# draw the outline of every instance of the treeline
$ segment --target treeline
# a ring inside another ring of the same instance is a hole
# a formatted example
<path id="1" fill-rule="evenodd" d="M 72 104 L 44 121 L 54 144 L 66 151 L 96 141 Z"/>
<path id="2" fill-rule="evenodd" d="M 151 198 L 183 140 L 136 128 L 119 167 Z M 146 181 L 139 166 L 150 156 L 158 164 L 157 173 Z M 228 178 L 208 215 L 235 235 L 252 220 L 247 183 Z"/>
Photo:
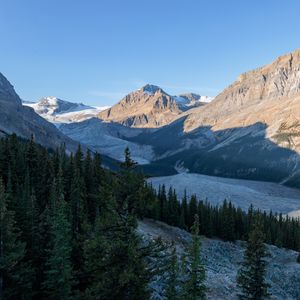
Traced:
<path id="1" fill-rule="evenodd" d="M 183 199 L 179 200 L 174 189 L 172 187 L 167 191 L 163 184 L 156 193 L 152 188 L 153 194 L 152 206 L 149 217 L 163 221 L 170 225 L 179 227 L 186 230 L 191 229 L 194 214 L 199 215 L 200 229 L 200 234 L 209 237 L 217 237 L 227 241 L 242 240 L 248 240 L 249 234 L 257 217 L 261 220 L 266 243 L 299 251 L 300 247 L 300 223 L 299 219 L 292 218 L 275 213 L 271 211 L 269 213 L 263 212 L 250 206 L 247 213 L 240 208 L 236 208 L 230 201 L 224 200 L 223 204 L 219 206 L 212 206 L 209 202 L 200 200 L 194 195 L 188 200 L 185 192 Z"/>

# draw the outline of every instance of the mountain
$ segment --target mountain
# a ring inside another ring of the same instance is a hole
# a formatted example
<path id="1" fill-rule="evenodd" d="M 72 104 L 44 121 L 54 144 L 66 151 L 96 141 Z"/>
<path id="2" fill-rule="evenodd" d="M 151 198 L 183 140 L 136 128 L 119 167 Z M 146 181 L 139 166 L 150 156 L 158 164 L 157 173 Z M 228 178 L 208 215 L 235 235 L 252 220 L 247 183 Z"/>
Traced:
<path id="1" fill-rule="evenodd" d="M 81 103 L 74 103 L 63 100 L 56 97 L 44 97 L 35 103 L 31 102 L 23 102 L 23 105 L 31 107 L 41 116 L 47 120 L 54 123 L 69 123 L 83 121 L 90 118 L 95 117 L 99 112 L 108 108 L 109 107 L 93 107 L 85 105 Z"/>
<path id="2" fill-rule="evenodd" d="M 238 127 L 244 127 L 259 122 L 266 124 L 268 128 L 267 133 L 267 137 L 279 144 L 300 150 L 300 141 L 297 136 L 300 117 L 300 48 L 294 52 L 280 57 L 270 64 L 252 71 L 240 75 L 238 79 L 215 98 L 215 100 L 204 107 L 201 107 L 194 111 L 187 119 L 185 123 L 185 131 L 189 131 L 202 126 L 210 126 L 214 130 Z"/>
<path id="3" fill-rule="evenodd" d="M 204 106 L 200 106 L 181 114 L 179 119 L 165 128 L 160 128 L 156 132 L 135 138 L 135 142 L 151 144 L 156 154 L 156 160 L 148 170 L 166 169 L 166 175 L 171 173 L 170 167 L 171 165 L 175 173 L 178 166 L 182 169 L 194 172 L 218 176 L 267 180 L 300 186 L 300 160 L 299 156 L 300 146 L 300 49 L 295 52 L 281 56 L 270 64 L 252 71 L 243 74 L 212 101 Z"/>
<path id="4" fill-rule="evenodd" d="M 167 94 L 159 87 L 152 85 L 147 85 L 138 90 L 125 96 L 122 100 L 112 107 L 100 113 L 98 117 L 104 120 L 117 122 L 130 127 L 143 127 L 154 128 L 168 124 L 182 112 L 178 106 L 174 98 Z"/>
<path id="5" fill-rule="evenodd" d="M 0 72 L 0 131 L 4 134 L 10 134 L 14 133 L 24 138 L 29 138 L 33 135 L 36 142 L 50 148 L 57 148 L 63 143 L 65 143 L 68 150 L 73 151 L 77 148 L 78 143 L 73 141 L 62 133 L 52 124 L 47 121 L 36 113 L 35 113 L 33 109 L 22 105 L 22 101 L 15 91 L 14 88 L 6 78 Z"/>
<path id="6" fill-rule="evenodd" d="M 278 182 L 300 187 L 300 49 L 282 56 L 271 63 L 255 70 L 243 74 L 214 99 L 193 94 L 185 94 L 177 96 L 171 96 L 157 86 L 147 85 L 128 95 L 111 108 L 100 112 L 97 117 L 102 120 L 65 125 L 60 128 L 65 134 L 96 149 L 103 151 L 111 157 L 119 159 L 124 145 L 131 147 L 136 159 L 143 163 L 144 172 L 151 175 L 171 175 L 180 172 L 191 172 L 217 176 Z M 129 131 L 128 128 L 137 130 Z"/>
<path id="7" fill-rule="evenodd" d="M 148 84 L 143 87 L 125 96 L 122 100 L 112 107 L 100 113 L 98 118 L 108 121 L 117 122 L 126 126 L 142 128 L 157 128 L 168 124 L 175 120 L 181 113 L 195 106 L 201 105 L 210 100 L 210 98 L 201 96 L 194 94 L 186 94 L 179 96 L 171 96 L 158 86 Z"/>

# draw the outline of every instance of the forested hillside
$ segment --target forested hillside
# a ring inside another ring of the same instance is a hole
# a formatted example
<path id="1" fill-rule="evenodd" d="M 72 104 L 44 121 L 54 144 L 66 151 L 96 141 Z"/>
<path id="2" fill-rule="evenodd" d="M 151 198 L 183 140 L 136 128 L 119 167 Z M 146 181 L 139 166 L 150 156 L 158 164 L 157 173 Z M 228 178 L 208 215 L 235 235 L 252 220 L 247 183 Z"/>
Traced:
<path id="1" fill-rule="evenodd" d="M 176 261 L 176 250 L 159 240 L 145 241 L 137 232 L 137 220 L 146 216 L 192 231 L 194 244 L 187 255 L 186 264 L 180 271 L 184 280 L 175 290 L 186 294 L 192 281 L 191 268 L 196 268 L 200 285 L 197 287 L 202 287 L 204 276 L 204 268 L 199 258 L 199 233 L 211 237 L 217 237 L 231 241 L 238 239 L 247 240 L 254 221 L 259 218 L 262 222 L 266 242 L 293 249 L 299 250 L 299 239 L 300 225 L 298 221 L 272 213 L 268 214 L 256 211 L 251 207 L 248 212 L 244 212 L 227 201 L 220 207 L 214 207 L 193 197 L 189 203 L 186 198 L 179 201 L 173 188 L 166 192 L 163 185 L 157 194 L 145 181 L 144 176 L 136 171 L 136 164 L 130 157 L 129 149 L 125 150 L 125 159 L 117 173 L 102 168 L 100 154 L 83 153 L 80 147 L 74 155 L 66 156 L 64 146 L 55 151 L 50 151 L 36 144 L 33 139 L 29 141 L 20 140 L 14 135 L 0 140 L 0 285 L 0 299 L 149 299 L 152 293 L 150 283 L 154 276 L 168 276 L 164 286 L 172 294 L 175 289 L 169 274 L 178 280 L 178 273 L 175 269 Z M 194 215 L 198 216 L 194 224 Z M 199 292 L 204 293 L 205 287 Z"/>

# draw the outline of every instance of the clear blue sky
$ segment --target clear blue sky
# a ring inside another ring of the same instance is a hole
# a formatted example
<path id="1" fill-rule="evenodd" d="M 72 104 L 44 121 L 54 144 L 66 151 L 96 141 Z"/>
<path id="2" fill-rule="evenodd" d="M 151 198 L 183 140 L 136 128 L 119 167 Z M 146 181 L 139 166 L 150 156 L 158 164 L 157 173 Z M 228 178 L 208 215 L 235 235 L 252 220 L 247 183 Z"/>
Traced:
<path id="1" fill-rule="evenodd" d="M 104 105 L 114 103 L 127 93 L 149 82 L 160 86 L 171 94 L 191 91 L 210 96 L 215 95 L 234 80 L 241 73 L 272 61 L 275 57 L 300 47 L 300 30 L 299 23 L 300 1 L 294 0 L 158 0 L 0 0 L 0 70 L 12 83 L 21 97 L 26 100 L 38 100 L 41 96 L 54 95 L 67 100 L 95 105 Z"/>

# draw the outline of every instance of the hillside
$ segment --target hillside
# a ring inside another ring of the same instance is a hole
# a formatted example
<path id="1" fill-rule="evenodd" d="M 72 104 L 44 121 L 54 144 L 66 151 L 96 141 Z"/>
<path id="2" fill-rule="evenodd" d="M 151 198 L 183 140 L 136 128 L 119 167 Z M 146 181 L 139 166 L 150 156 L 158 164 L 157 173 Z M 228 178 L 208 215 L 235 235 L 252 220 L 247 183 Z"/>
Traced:
<path id="1" fill-rule="evenodd" d="M 241 241 L 233 242 L 226 242 L 216 239 L 209 239 L 202 236 L 202 258 L 206 266 L 206 282 L 208 289 L 207 298 L 217 300 L 227 300 L 237 299 L 236 278 L 237 271 L 241 262 L 244 249 L 244 245 Z M 271 287 L 272 299 L 298 299 L 300 294 L 300 265 L 296 261 L 298 253 L 294 251 L 278 248 L 274 246 L 268 246 L 271 256 L 267 271 L 267 280 Z M 169 242 L 174 241 L 179 255 L 184 252 L 191 240 L 190 234 L 185 231 L 175 227 L 170 226 L 158 221 L 147 219 L 139 223 L 138 231 L 147 239 L 153 239 L 159 237 Z M 159 281 L 156 281 L 151 284 L 155 289 L 157 298 L 161 299 L 162 288 Z"/>
<path id="2" fill-rule="evenodd" d="M 14 88 L 6 78 L 0 72 L 0 131 L 7 134 L 15 133 L 19 136 L 25 138 L 29 138 L 33 136 L 36 142 L 43 145 L 54 149 L 60 146 L 64 143 L 69 151 L 75 151 L 78 144 L 60 132 L 56 127 L 34 112 L 32 108 L 23 106 L 20 98 L 15 91 Z"/>

